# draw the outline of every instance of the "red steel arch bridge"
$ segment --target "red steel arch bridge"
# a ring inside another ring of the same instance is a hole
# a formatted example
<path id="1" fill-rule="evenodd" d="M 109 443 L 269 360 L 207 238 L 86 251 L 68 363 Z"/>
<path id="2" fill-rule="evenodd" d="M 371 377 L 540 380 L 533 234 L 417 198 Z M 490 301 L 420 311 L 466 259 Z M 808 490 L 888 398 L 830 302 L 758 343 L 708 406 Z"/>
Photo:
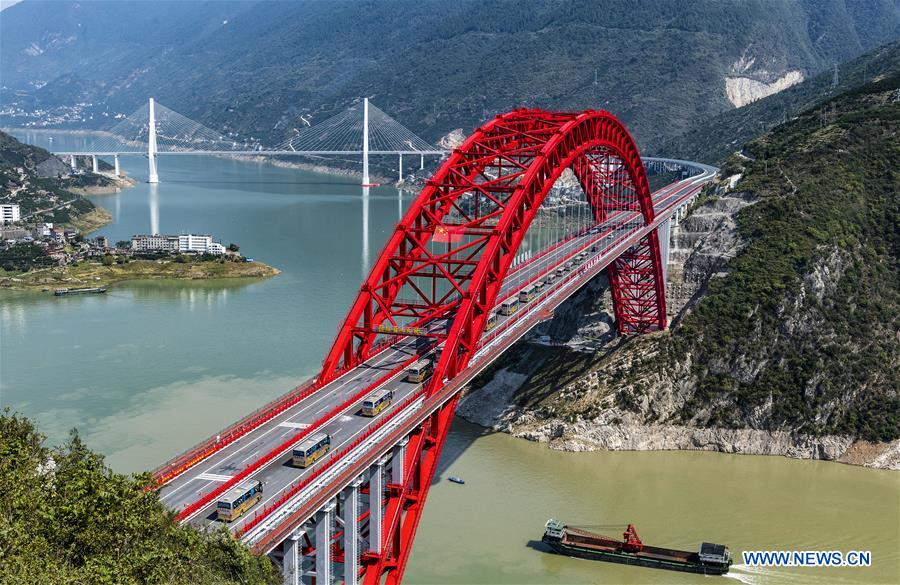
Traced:
<path id="1" fill-rule="evenodd" d="M 642 159 L 627 129 L 608 111 L 558 112 L 520 108 L 492 119 L 474 132 L 444 160 L 393 231 L 347 314 L 317 376 L 154 471 L 161 501 L 177 512 L 177 520 L 200 526 L 222 524 L 259 554 L 268 554 L 282 568 L 285 583 L 400 583 L 461 390 L 471 379 L 591 279 L 605 270 L 611 288 L 617 331 L 623 335 L 651 333 L 666 328 L 665 277 L 670 232 L 717 169 L 683 160 Z M 293 466 L 294 448 L 321 433 L 329 435 L 328 452 L 304 468 Z M 250 505 L 231 521 L 219 521 L 218 507 L 227 495 L 247 491 Z M 645 167 L 680 173 L 680 179 L 652 192 Z M 377 412 L 363 410 L 364 400 L 387 390 L 387 407 Z M 417 378 L 408 370 L 425 365 L 426 373 Z"/>

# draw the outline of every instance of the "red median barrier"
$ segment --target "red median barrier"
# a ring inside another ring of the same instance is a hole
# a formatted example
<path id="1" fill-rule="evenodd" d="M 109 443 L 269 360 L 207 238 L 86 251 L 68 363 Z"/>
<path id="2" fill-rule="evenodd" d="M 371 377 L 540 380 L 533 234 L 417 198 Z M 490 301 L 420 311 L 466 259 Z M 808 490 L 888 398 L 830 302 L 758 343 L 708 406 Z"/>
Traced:
<path id="1" fill-rule="evenodd" d="M 309 426 L 281 443 L 228 480 L 195 502 L 182 509 L 176 516 L 176 520 L 181 521 L 191 516 L 198 511 L 207 506 L 232 487 L 281 455 L 288 449 L 329 422 L 338 415 L 370 393 L 372 389 L 378 387 L 419 358 L 414 355 L 399 366 L 379 378 L 374 382 L 349 398 Z"/>
<path id="2" fill-rule="evenodd" d="M 187 470 L 260 426 L 311 395 L 334 380 L 324 383 L 317 379 L 300 385 L 293 390 L 238 421 L 215 436 L 204 441 L 182 454 L 172 459 L 156 469 L 152 473 L 154 482 L 145 489 L 157 489 Z M 388 339 L 372 348 L 369 359 L 376 356 L 395 342 Z M 335 378 L 336 379 L 360 364 L 352 364 L 342 369 Z"/>

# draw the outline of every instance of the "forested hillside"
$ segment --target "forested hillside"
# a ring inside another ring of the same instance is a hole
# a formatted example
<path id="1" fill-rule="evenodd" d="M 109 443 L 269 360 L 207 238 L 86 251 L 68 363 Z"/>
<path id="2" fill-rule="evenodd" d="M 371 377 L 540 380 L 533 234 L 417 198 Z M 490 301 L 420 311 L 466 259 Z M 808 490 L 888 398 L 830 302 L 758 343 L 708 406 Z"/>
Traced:
<path id="1" fill-rule="evenodd" d="M 0 512 L 0 582 L 8 585 L 63 584 L 115 585 L 138 584 L 163 584 L 258 585 L 281 582 L 268 560 L 256 557 L 224 531 L 205 533 L 175 523 L 154 492 L 142 489 L 150 480 L 149 475 L 132 477 L 114 473 L 106 465 L 101 456 L 89 450 L 74 432 L 66 444 L 58 448 L 48 448 L 31 422 L 8 411 L 0 412 L 0 489 L 5 496 Z"/>
<path id="2" fill-rule="evenodd" d="M 768 0 L 670 0 L 662 3 L 639 0 L 519 0 L 442 2 L 405 0 L 316 2 L 39 2 L 27 0 L 5 11 L 1 19 L 3 100 L 52 106 L 67 99 L 101 103 L 113 112 L 131 112 L 152 95 L 163 103 L 216 129 L 231 129 L 269 142 L 291 133 L 305 113 L 315 122 L 367 94 L 383 109 L 431 141 L 457 126 L 468 130 L 488 116 L 521 105 L 561 108 L 603 107 L 616 113 L 633 129 L 642 146 L 653 147 L 709 117 L 734 108 L 726 94 L 726 80 L 744 83 L 774 83 L 787 74 L 806 77 L 900 36 L 900 10 L 895 0 L 772 2 Z"/>
<path id="3" fill-rule="evenodd" d="M 610 448 L 621 448 L 636 436 L 635 445 L 673 445 L 661 448 L 717 448 L 741 452 L 800 453 L 804 456 L 838 458 L 848 442 L 833 439 L 828 455 L 807 438 L 828 436 L 889 442 L 900 437 L 900 172 L 900 71 L 824 101 L 745 146 L 746 156 L 733 156 L 723 170 L 726 175 L 741 175 L 729 197 L 753 202 L 737 213 L 736 236 L 743 242 L 736 257 L 709 281 L 705 296 L 671 331 L 629 339 L 613 352 L 594 355 L 559 349 L 519 387 L 513 401 L 526 414 L 511 426 L 517 435 L 581 439 Z M 775 434 L 764 439 L 730 431 L 736 428 Z M 717 209 L 715 195 L 701 209 Z"/>

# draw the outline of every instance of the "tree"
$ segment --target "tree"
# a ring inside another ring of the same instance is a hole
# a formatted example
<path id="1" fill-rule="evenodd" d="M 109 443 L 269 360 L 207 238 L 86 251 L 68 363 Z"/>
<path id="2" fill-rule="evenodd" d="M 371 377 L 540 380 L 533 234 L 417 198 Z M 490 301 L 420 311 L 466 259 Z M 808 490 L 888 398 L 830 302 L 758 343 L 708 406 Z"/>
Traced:
<path id="1" fill-rule="evenodd" d="M 131 246 L 131 241 L 127 241 L 123 240 L 121 241 L 117 241 L 116 246 L 117 248 L 126 249 L 130 248 Z"/>
<path id="2" fill-rule="evenodd" d="M 107 254 L 102 257 L 101 262 L 103 266 L 112 266 L 114 262 L 114 259 L 112 255 L 108 254 Z"/>
<path id="3" fill-rule="evenodd" d="M 230 243 L 227 248 L 229 251 L 234 252 L 238 252 L 240 248 L 239 244 L 234 243 Z"/>

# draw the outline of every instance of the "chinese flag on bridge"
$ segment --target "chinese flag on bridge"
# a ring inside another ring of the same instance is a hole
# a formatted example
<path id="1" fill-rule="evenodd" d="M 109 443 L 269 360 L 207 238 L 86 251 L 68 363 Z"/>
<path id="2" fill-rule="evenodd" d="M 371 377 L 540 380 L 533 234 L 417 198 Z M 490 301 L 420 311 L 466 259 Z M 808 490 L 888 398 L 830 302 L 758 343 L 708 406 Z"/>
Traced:
<path id="1" fill-rule="evenodd" d="M 462 226 L 447 226 L 440 224 L 435 229 L 432 241 L 442 243 L 450 242 L 452 243 L 459 242 L 463 237 L 465 228 Z"/>

